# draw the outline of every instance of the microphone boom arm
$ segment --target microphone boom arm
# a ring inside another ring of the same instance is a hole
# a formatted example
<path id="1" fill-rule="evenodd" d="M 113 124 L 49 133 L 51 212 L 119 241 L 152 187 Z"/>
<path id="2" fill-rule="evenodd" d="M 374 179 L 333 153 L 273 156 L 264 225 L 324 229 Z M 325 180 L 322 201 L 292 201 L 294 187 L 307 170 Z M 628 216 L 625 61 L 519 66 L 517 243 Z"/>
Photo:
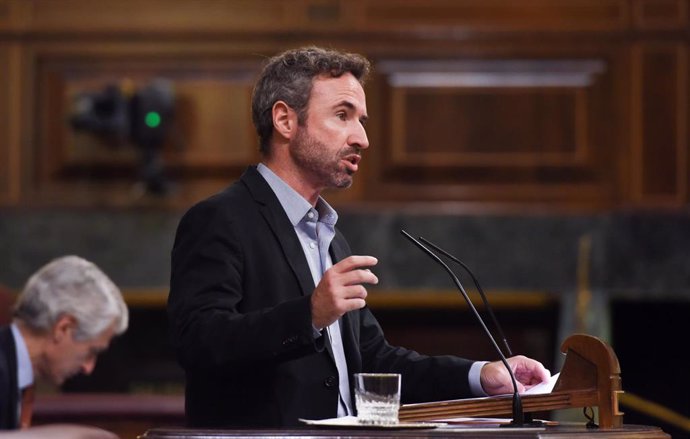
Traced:
<path id="1" fill-rule="evenodd" d="M 484 292 L 475 276 L 468 266 L 456 257 L 423 237 L 419 237 L 419 240 L 428 245 L 462 267 L 471 277 L 477 289 L 487 311 L 492 320 L 500 338 L 506 349 L 507 356 L 512 356 L 513 354 L 506 337 L 488 301 Z"/>
<path id="2" fill-rule="evenodd" d="M 506 358 L 489 330 L 473 304 L 464 288 L 455 274 L 446 263 L 430 250 L 404 230 L 400 232 L 409 240 L 442 266 L 448 273 L 466 301 L 470 309 L 477 319 L 499 355 L 501 361 L 508 371 L 514 388 L 513 399 L 513 419 L 510 426 L 524 426 L 525 422 L 521 399 L 519 394 L 516 380 L 513 372 L 508 363 Z"/>

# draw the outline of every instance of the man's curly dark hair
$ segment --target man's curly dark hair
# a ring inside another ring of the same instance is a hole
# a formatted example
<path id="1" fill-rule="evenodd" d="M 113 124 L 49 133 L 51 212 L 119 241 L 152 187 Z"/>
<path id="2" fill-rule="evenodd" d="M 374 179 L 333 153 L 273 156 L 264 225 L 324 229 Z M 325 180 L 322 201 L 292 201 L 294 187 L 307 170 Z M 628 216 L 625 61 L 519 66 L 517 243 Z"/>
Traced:
<path id="1" fill-rule="evenodd" d="M 306 47 L 286 51 L 270 59 L 262 71 L 253 90 L 252 101 L 252 118 L 260 140 L 260 151 L 266 155 L 270 154 L 270 143 L 273 132 L 272 107 L 278 101 L 283 101 L 297 113 L 299 125 L 304 125 L 307 117 L 307 108 L 314 78 L 323 75 L 329 75 L 333 77 L 339 77 L 346 73 L 350 73 L 363 85 L 370 70 L 370 62 L 362 55 L 351 53 L 347 53 L 316 47 Z"/>

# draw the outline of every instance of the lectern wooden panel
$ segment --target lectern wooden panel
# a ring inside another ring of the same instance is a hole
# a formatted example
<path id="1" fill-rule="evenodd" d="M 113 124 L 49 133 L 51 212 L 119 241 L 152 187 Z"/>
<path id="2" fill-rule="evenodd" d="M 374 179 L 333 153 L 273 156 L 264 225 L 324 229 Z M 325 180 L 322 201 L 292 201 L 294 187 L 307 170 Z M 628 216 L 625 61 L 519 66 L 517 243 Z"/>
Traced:
<path id="1" fill-rule="evenodd" d="M 326 429 L 316 430 L 312 428 L 284 430 L 202 430 L 180 429 L 150 429 L 140 439 L 172 439 L 201 438 L 210 439 L 233 438 L 332 438 L 336 437 L 361 438 L 405 437 L 410 438 L 451 438 L 455 437 L 490 438 L 552 438 L 556 439 L 575 438 L 640 438 L 661 439 L 670 437 L 657 427 L 626 425 L 622 424 L 622 414 L 618 409 L 618 395 L 622 393 L 619 362 L 610 346 L 595 337 L 582 334 L 576 334 L 568 338 L 562 345 L 561 349 L 567 356 L 559 378 L 552 393 L 544 395 L 531 395 L 523 397 L 523 405 L 526 412 L 544 411 L 564 408 L 598 406 L 600 416 L 599 427 L 589 428 L 584 423 L 578 424 L 564 423 L 533 428 L 502 428 L 495 426 L 458 426 L 452 425 L 435 428 L 412 430 L 403 428 L 395 429 L 350 428 Z M 400 421 L 430 421 L 455 417 L 511 415 L 511 397 L 490 397 L 484 398 L 405 405 L 401 407 Z"/>
<path id="2" fill-rule="evenodd" d="M 579 407 L 599 407 L 600 420 L 598 425 L 603 429 L 621 428 L 623 414 L 618 407 L 618 396 L 622 391 L 618 359 L 610 346 L 595 337 L 583 334 L 576 334 L 565 340 L 560 349 L 567 355 L 559 378 L 552 392 L 544 395 L 527 395 L 522 398 L 524 412 L 536 412 Z M 479 416 L 512 415 L 512 396 L 477 398 L 405 405 L 401 407 L 400 416 L 401 421 L 428 421 L 446 418 Z"/>
<path id="3" fill-rule="evenodd" d="M 581 426 L 561 426 L 525 429 L 512 429 L 491 427 L 465 428 L 442 428 L 409 430 L 399 429 L 386 430 L 382 429 L 325 429 L 257 430 L 199 430 L 177 429 L 152 429 L 143 434 L 140 439 L 234 439 L 248 438 L 257 439 L 307 438 L 311 439 L 330 438 L 427 438 L 431 439 L 458 438 L 475 438 L 490 439 L 509 438 L 532 439 L 555 439 L 594 438 L 605 439 L 612 438 L 621 439 L 625 438 L 646 439 L 669 439 L 669 436 L 656 427 L 627 425 L 620 428 L 608 430 L 592 430 Z"/>

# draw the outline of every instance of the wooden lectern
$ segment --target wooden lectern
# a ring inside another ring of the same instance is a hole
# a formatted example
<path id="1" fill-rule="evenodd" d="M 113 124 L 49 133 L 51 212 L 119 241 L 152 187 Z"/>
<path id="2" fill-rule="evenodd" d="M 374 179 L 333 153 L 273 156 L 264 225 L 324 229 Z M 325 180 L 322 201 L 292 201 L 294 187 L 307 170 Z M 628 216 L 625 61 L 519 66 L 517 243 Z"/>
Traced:
<path id="1" fill-rule="evenodd" d="M 548 394 L 522 396 L 523 409 L 526 413 L 548 411 L 568 408 L 587 407 L 599 407 L 599 426 L 602 430 L 622 427 L 622 414 L 618 407 L 618 398 L 622 392 L 619 361 L 610 346 L 596 337 L 577 333 L 566 339 L 560 349 L 566 356 L 559 378 L 552 392 Z M 404 405 L 400 408 L 400 421 L 429 421 L 447 418 L 506 415 L 510 416 L 512 412 L 512 395 L 504 396 L 468 399 Z"/>
<path id="2" fill-rule="evenodd" d="M 415 430 L 397 429 L 354 428 L 318 429 L 307 427 L 300 429 L 193 430 L 189 429 L 150 429 L 139 439 L 294 439 L 298 438 L 321 439 L 384 439 L 388 438 L 421 439 L 500 439 L 504 438 L 535 439 L 571 439 L 580 438 L 617 439 L 627 438 L 642 439 L 669 439 L 668 435 L 656 427 L 622 425 L 622 414 L 618 408 L 618 395 L 622 393 L 619 364 L 616 356 L 610 346 L 595 337 L 579 334 L 569 337 L 562 345 L 561 350 L 567 355 L 561 373 L 552 393 L 541 395 L 524 395 L 522 401 L 525 412 L 537 412 L 580 407 L 599 407 L 599 428 L 588 428 L 583 424 L 566 424 L 536 428 L 446 427 Z M 504 396 L 403 405 L 400 410 L 400 421 L 429 421 L 460 417 L 512 415 L 512 395 Z"/>

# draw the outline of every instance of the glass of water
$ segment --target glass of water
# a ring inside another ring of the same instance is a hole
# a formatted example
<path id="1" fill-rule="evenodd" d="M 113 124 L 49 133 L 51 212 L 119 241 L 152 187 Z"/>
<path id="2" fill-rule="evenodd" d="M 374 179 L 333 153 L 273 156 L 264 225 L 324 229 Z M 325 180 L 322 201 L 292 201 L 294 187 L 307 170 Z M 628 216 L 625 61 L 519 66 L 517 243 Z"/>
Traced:
<path id="1" fill-rule="evenodd" d="M 394 425 L 398 423 L 398 414 L 400 402 L 401 380 L 401 374 L 385 373 L 358 373 L 354 375 L 355 401 L 356 405 L 358 422 L 362 424 L 373 425 Z"/>

